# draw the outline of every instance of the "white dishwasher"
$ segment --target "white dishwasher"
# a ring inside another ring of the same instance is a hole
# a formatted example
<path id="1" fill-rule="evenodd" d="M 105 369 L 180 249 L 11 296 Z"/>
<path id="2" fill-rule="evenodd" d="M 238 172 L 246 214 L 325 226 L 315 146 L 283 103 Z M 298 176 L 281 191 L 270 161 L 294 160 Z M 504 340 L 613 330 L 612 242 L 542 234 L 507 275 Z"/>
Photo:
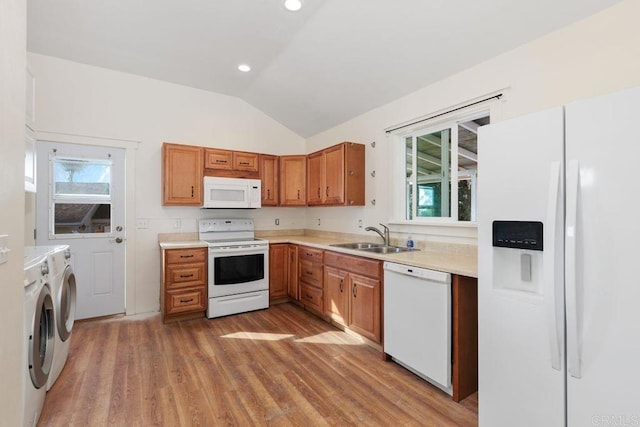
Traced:
<path id="1" fill-rule="evenodd" d="M 384 351 L 395 361 L 448 393 L 452 394 L 451 377 L 451 274 L 393 263 L 384 262 Z"/>

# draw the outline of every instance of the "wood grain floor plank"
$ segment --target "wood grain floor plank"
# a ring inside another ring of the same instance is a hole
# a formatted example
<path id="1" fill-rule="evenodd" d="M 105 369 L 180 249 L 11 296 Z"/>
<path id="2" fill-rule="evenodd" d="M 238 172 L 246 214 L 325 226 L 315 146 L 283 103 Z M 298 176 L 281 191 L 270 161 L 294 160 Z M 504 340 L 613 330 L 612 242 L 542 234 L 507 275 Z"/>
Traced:
<path id="1" fill-rule="evenodd" d="M 393 362 L 383 361 L 378 351 L 292 304 L 281 304 L 264 310 L 216 319 L 199 319 L 164 325 L 158 316 L 137 316 L 77 323 L 74 329 L 69 360 L 58 381 L 48 393 L 39 426 L 240 426 L 259 425 L 282 426 L 477 426 L 477 394 L 458 404 L 444 393 Z"/>

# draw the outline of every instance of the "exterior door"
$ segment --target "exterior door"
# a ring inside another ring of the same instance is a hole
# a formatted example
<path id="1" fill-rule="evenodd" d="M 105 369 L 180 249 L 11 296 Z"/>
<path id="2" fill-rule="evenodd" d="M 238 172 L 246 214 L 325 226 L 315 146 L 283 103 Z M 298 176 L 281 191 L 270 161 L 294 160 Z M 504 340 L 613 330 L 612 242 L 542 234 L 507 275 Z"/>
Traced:
<path id="1" fill-rule="evenodd" d="M 71 253 L 71 263 L 77 282 L 76 318 L 80 319 L 125 313 L 125 262 L 126 244 L 124 192 L 125 184 L 124 149 L 118 148 L 48 142 L 37 142 L 38 163 L 37 204 L 37 236 L 36 241 L 38 245 L 69 245 Z"/>

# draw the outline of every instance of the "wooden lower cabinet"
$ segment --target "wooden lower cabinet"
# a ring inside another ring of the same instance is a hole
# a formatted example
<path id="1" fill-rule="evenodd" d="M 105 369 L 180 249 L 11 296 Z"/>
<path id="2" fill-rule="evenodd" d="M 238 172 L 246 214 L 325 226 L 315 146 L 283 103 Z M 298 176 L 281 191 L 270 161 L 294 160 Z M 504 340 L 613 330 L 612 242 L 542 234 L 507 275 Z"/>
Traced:
<path id="1" fill-rule="evenodd" d="M 381 280 L 362 276 L 354 273 L 349 273 L 349 285 L 350 291 L 349 320 L 348 325 L 350 329 L 371 340 L 377 343 L 381 343 L 381 290 Z"/>
<path id="2" fill-rule="evenodd" d="M 337 268 L 329 266 L 324 266 L 324 284 L 323 288 L 325 301 L 324 304 L 325 309 L 324 313 L 331 319 L 341 324 L 346 325 L 348 321 L 348 316 L 350 287 L 347 279 L 348 273 Z"/>
<path id="3" fill-rule="evenodd" d="M 474 393 L 478 390 L 478 308 L 477 279 L 458 275 L 452 275 L 452 378 L 453 400 L 459 402 Z"/>
<path id="4" fill-rule="evenodd" d="M 323 285 L 324 299 L 324 313 L 326 317 L 339 324 L 344 326 L 376 343 L 382 343 L 381 307 L 382 265 L 380 261 L 326 251 L 324 258 L 324 281 Z"/>
<path id="5" fill-rule="evenodd" d="M 298 248 L 298 266 L 299 300 L 304 306 L 320 315 L 324 313 L 323 304 L 323 251 L 318 249 L 302 246 Z"/>
<path id="6" fill-rule="evenodd" d="M 269 299 L 271 301 L 287 297 L 288 289 L 288 280 L 289 276 L 287 266 L 288 268 L 288 244 L 271 244 L 269 247 Z"/>
<path id="7" fill-rule="evenodd" d="M 207 299 L 207 248 L 182 248 L 180 249 L 166 249 L 162 251 L 162 278 L 160 298 L 160 303 L 163 320 L 165 322 L 190 318 L 203 317 L 206 309 Z"/>
<path id="8" fill-rule="evenodd" d="M 287 270 L 288 275 L 287 288 L 287 293 L 290 299 L 297 301 L 299 298 L 298 271 L 298 246 L 293 244 L 289 244 L 287 249 L 288 255 L 287 263 L 288 261 Z"/>
<path id="9" fill-rule="evenodd" d="M 271 244 L 269 251 L 269 292 L 270 302 L 285 302 L 289 300 L 299 301 L 298 270 L 298 246 L 294 244 L 286 244 Z"/>

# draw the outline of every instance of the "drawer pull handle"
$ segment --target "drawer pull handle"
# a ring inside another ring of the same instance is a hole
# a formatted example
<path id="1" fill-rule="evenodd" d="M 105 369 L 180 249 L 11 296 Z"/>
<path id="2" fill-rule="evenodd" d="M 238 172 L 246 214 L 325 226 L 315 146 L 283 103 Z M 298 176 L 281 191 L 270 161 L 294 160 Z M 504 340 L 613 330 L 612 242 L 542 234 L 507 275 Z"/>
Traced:
<path id="1" fill-rule="evenodd" d="M 226 160 L 222 160 L 218 159 L 217 158 L 216 163 L 225 163 L 226 165 L 227 161 Z"/>
<path id="2" fill-rule="evenodd" d="M 297 193 L 297 198 L 299 201 L 300 197 L 300 191 L 298 188 Z"/>
<path id="3" fill-rule="evenodd" d="M 241 166 L 242 165 L 250 165 L 250 163 L 248 162 L 239 162 Z"/>
<path id="4" fill-rule="evenodd" d="M 312 276 L 313 274 L 313 272 L 306 270 L 306 272 L 305 270 L 306 274 Z"/>
<path id="5" fill-rule="evenodd" d="M 341 279 L 340 282 L 339 287 L 340 293 L 343 293 L 343 279 Z"/>
<path id="6" fill-rule="evenodd" d="M 353 285 L 353 297 L 356 298 L 357 296 L 357 290 L 355 282 Z"/>
<path id="7" fill-rule="evenodd" d="M 270 200 L 271 198 L 270 193 L 270 189 L 267 189 L 267 199 Z"/>
<path id="8" fill-rule="evenodd" d="M 192 277 L 194 276 L 193 272 L 192 274 L 186 275 L 180 275 L 181 278 L 187 278 Z"/>
<path id="9" fill-rule="evenodd" d="M 308 293 L 306 295 L 307 298 L 312 299 L 313 299 L 313 296 Z"/>
<path id="10" fill-rule="evenodd" d="M 192 254 L 188 255 L 180 255 L 180 258 L 191 258 L 195 256 Z"/>
<path id="11" fill-rule="evenodd" d="M 191 299 L 182 299 L 181 298 L 180 303 L 188 303 L 193 302 L 193 298 L 189 298 Z"/>
<path id="12" fill-rule="evenodd" d="M 320 187 L 318 187 L 317 192 L 317 196 L 319 200 L 320 197 Z"/>
<path id="13" fill-rule="evenodd" d="M 326 195 L 328 198 L 329 194 L 329 186 L 327 186 L 326 189 Z"/>

